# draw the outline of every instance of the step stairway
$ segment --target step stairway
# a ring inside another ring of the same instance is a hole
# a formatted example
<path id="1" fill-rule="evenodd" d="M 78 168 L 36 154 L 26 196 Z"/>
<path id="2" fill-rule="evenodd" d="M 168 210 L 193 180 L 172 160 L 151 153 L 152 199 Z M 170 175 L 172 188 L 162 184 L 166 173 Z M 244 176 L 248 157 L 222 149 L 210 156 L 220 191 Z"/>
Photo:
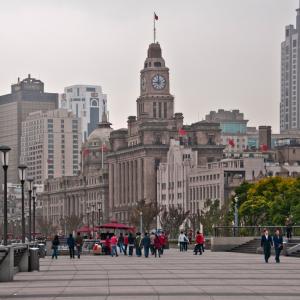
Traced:
<path id="1" fill-rule="evenodd" d="M 252 254 L 257 254 L 257 250 L 260 246 L 260 239 L 254 239 L 250 241 L 240 245 L 230 250 L 227 251 L 229 252 L 245 253 Z"/>

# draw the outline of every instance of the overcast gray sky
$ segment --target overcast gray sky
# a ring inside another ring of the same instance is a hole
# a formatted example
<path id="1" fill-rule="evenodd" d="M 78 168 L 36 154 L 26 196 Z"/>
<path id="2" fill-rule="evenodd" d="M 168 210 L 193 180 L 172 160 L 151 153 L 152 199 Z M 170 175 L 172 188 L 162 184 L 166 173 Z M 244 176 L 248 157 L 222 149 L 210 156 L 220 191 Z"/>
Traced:
<path id="1" fill-rule="evenodd" d="M 284 25 L 295 23 L 297 0 L 119 0 L 0 0 L 0 94 L 9 93 L 11 84 L 16 82 L 18 76 L 24 78 L 30 73 L 44 82 L 46 91 L 53 92 L 62 92 L 64 87 L 73 84 L 100 84 L 108 95 L 108 106 L 110 113 L 110 118 L 114 128 L 125 127 L 128 115 L 136 115 L 135 101 L 139 94 L 139 72 L 143 65 L 148 45 L 152 41 L 153 11 L 160 17 L 157 26 L 157 38 L 163 48 L 163 55 L 170 70 L 171 91 L 175 96 L 175 111 L 184 113 L 186 124 L 203 118 L 208 112 L 219 108 L 230 109 L 240 109 L 250 121 L 249 125 L 272 125 L 274 131 L 278 131 L 279 125 L 280 77 L 280 44 L 284 36 Z"/>

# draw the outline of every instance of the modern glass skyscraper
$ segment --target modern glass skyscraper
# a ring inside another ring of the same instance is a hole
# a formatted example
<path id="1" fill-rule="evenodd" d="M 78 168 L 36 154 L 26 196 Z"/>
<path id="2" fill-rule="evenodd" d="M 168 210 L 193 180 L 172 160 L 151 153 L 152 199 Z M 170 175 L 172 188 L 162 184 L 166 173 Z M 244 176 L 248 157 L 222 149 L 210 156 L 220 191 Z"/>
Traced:
<path id="1" fill-rule="evenodd" d="M 285 28 L 285 40 L 281 44 L 281 90 L 280 113 L 280 132 L 285 132 L 291 130 L 300 130 L 300 96 L 299 92 L 300 82 L 300 62 L 299 58 L 300 52 L 299 44 L 300 36 L 300 7 L 297 10 L 296 24 L 296 28 L 292 25 L 287 25 Z"/>

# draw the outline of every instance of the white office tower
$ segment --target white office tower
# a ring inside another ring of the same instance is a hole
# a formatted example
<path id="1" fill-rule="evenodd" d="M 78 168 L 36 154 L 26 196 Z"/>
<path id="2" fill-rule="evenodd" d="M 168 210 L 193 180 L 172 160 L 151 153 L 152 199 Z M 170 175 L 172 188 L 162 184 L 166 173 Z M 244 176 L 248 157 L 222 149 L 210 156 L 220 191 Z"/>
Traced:
<path id="1" fill-rule="evenodd" d="M 97 128 L 98 124 L 102 119 L 103 112 L 107 113 L 107 95 L 102 93 L 102 89 L 101 86 L 89 85 L 72 85 L 64 88 L 64 93 L 60 95 L 59 104 L 61 108 L 65 108 L 72 111 L 77 118 L 78 116 L 81 120 L 82 140 L 85 141 L 92 131 Z"/>

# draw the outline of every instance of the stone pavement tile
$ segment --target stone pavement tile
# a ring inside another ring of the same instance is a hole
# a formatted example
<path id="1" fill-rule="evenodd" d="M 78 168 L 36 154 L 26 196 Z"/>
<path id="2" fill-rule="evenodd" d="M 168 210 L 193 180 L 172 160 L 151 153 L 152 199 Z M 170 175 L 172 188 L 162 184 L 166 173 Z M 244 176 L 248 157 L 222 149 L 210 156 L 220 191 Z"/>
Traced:
<path id="1" fill-rule="evenodd" d="M 186 295 L 193 294 L 191 295 L 199 294 L 203 294 L 205 293 L 202 289 L 197 287 L 198 286 L 190 286 L 183 284 L 185 285 L 177 286 L 167 286 L 169 285 L 163 286 L 153 286 L 154 290 L 160 295 L 175 295 L 177 294 L 184 295 L 182 294 Z"/>
<path id="2" fill-rule="evenodd" d="M 234 294 L 248 294 L 250 295 L 254 293 L 248 289 L 248 286 L 221 286 L 215 285 L 206 286 L 204 285 L 200 288 L 210 295 L 223 295 L 228 293 L 229 295 Z"/>
<path id="3" fill-rule="evenodd" d="M 247 288 L 248 289 L 254 293 L 263 293 L 267 294 L 276 295 L 276 293 L 284 293 L 288 294 L 291 293 L 295 293 L 295 291 L 292 291 L 290 287 L 285 286 L 265 285 L 264 286 L 250 285 L 248 283 Z M 300 296 L 300 291 L 299 294 Z M 299 298 L 300 300 L 300 297 Z"/>
<path id="4" fill-rule="evenodd" d="M 274 295 L 270 296 L 265 296 L 264 299 L 267 300 L 299 300 L 300 298 L 300 296 L 295 296 L 283 295 L 279 296 Z"/>
<path id="5" fill-rule="evenodd" d="M 38 295 L 47 296 L 57 295 L 61 293 L 64 289 L 66 287 L 34 287 L 36 288 L 28 287 L 24 287 L 17 292 L 18 295 L 21 295 L 26 297 L 30 296 L 34 297 Z"/>
<path id="6" fill-rule="evenodd" d="M 119 295 L 115 296 L 110 296 L 106 299 L 109 300 L 158 300 L 162 299 L 161 297 L 157 296 L 148 296 L 143 295 L 133 296 L 122 296 Z"/>
<path id="7" fill-rule="evenodd" d="M 81 297 L 83 296 L 75 296 L 77 295 L 70 297 L 68 297 L 62 296 L 61 295 L 57 297 L 52 300 L 82 300 L 82 299 L 85 300 L 106 300 L 107 298 L 107 296 L 84 296 L 84 299 Z"/>
<path id="8" fill-rule="evenodd" d="M 72 286 L 67 287 L 63 290 L 62 295 L 66 296 L 71 295 L 78 295 L 78 296 L 82 295 L 82 297 L 89 296 L 99 295 L 100 296 L 108 295 L 109 293 L 108 287 L 106 286 L 91 287 L 87 286 L 83 287 L 81 287 Z"/>
<path id="9" fill-rule="evenodd" d="M 177 295 L 174 295 L 170 296 L 161 296 L 160 295 L 159 300 L 191 300 L 212 300 L 212 298 L 210 296 L 206 295 L 188 296 L 186 295 L 181 295 L 175 296 Z"/>
<path id="10" fill-rule="evenodd" d="M 69 282 L 68 286 L 73 287 L 93 287 L 108 286 L 108 282 L 109 282 L 107 279 L 103 280 L 102 279 L 100 280 L 90 279 L 92 280 L 74 280 L 70 282 Z"/>
<path id="11" fill-rule="evenodd" d="M 36 281 L 30 281 L 26 282 L 26 287 L 45 287 L 63 287 L 67 286 L 70 282 L 70 281 L 63 280 L 51 281 L 43 280 L 45 281 L 40 280 L 38 281 L 34 280 Z"/>
<path id="12" fill-rule="evenodd" d="M 2 285 L 0 285 L 0 297 L 12 295 L 18 292 L 20 289 L 19 287 L 13 288 L 12 287 L 6 288 L 2 288 Z"/>
<path id="13" fill-rule="evenodd" d="M 242 295 L 233 296 L 235 295 L 232 295 L 228 296 L 212 296 L 211 300 L 265 300 L 267 299 L 263 296 L 255 295 L 257 296 L 250 296 L 246 295 L 240 296 Z M 280 300 L 286 300 L 284 299 L 286 298 L 282 299 Z M 279 300 L 278 298 L 277 300 Z"/>
<path id="14" fill-rule="evenodd" d="M 155 287 L 156 286 L 180 286 L 186 283 L 185 282 L 185 281 L 181 279 L 175 278 L 168 278 L 164 279 L 149 279 L 147 280 L 148 284 Z M 187 283 L 190 284 L 190 282 Z"/>
<path id="15" fill-rule="evenodd" d="M 44 297 L 39 297 L 31 298 L 25 297 L 19 296 L 21 297 L 16 296 L 16 297 L 0 298 L 2 300 L 12 300 L 10 299 L 17 300 L 26 300 L 24 299 L 31 300 L 33 299 L 38 300 L 52 300 L 56 299 L 56 298 L 52 296 L 46 297 L 48 296 Z"/>
<path id="16" fill-rule="evenodd" d="M 126 279 L 121 280 L 115 279 L 110 279 L 109 282 L 109 286 L 145 286 L 149 285 L 148 281 L 147 281 L 143 279 L 134 280 L 128 279 L 130 280 Z"/>
<path id="17" fill-rule="evenodd" d="M 145 295 L 156 295 L 156 293 L 152 287 L 150 286 L 110 286 L 109 289 L 109 295 L 113 296 L 116 295 Z"/>

